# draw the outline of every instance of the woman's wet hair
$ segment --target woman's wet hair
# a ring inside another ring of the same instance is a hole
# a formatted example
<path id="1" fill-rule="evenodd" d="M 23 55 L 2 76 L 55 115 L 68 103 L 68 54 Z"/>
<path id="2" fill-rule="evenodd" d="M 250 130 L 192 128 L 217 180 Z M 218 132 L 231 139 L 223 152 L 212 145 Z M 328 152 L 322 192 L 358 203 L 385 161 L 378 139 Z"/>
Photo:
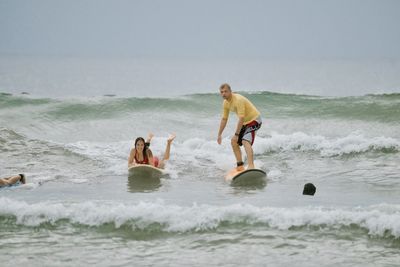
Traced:
<path id="1" fill-rule="evenodd" d="M 25 174 L 19 174 L 20 178 L 20 182 L 24 184 L 26 183 Z"/>
<path id="2" fill-rule="evenodd" d="M 144 143 L 143 156 L 145 158 L 147 158 L 147 152 L 148 146 L 147 146 L 145 141 L 143 137 L 139 137 L 135 139 L 135 144 L 134 142 L 135 148 L 136 149 L 137 144 L 140 140 L 141 141 Z"/>
<path id="3" fill-rule="evenodd" d="M 145 144 L 145 141 L 143 137 L 137 137 L 135 141 L 135 149 L 137 144 L 140 140 L 141 141 Z"/>

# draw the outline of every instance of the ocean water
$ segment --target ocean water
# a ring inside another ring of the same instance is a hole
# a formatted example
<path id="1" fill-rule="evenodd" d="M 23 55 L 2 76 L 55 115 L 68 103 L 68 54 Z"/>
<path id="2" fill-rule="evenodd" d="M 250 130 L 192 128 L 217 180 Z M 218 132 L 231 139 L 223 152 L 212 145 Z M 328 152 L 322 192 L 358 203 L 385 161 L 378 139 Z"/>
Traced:
<path id="1" fill-rule="evenodd" d="M 29 71 L 29 64 L 13 68 L 3 61 L 0 82 L 0 177 L 25 172 L 28 184 L 0 189 L 0 266 L 87 266 L 289 266 L 399 266 L 400 256 L 400 94 L 393 92 L 368 94 L 357 94 L 361 85 L 351 82 L 355 89 L 338 97 L 297 88 L 298 94 L 272 92 L 261 88 L 245 88 L 240 92 L 250 99 L 262 113 L 263 125 L 259 131 L 254 145 L 256 165 L 267 172 L 267 183 L 258 186 L 234 187 L 224 181 L 224 174 L 234 166 L 235 161 L 229 143 L 237 120 L 232 113 L 221 146 L 216 143 L 222 101 L 216 89 L 206 86 L 214 80 L 185 89 L 177 89 L 151 96 L 151 88 L 124 87 L 131 80 L 120 81 L 121 88 L 87 87 L 93 81 L 74 68 L 58 81 L 53 72 L 60 67 L 47 68 L 50 83 L 46 83 L 43 69 Z M 168 133 L 176 133 L 166 174 L 159 183 L 137 183 L 128 179 L 127 158 L 134 139 L 138 136 L 146 136 L 149 131 L 155 134 L 151 147 L 155 155 L 162 155 Z M 315 196 L 302 196 L 303 184 L 312 182 L 318 188 Z M 387 72 L 382 87 L 396 91 L 397 76 L 390 80 Z M 151 82 L 161 93 L 162 83 L 156 74 Z M 181 88 L 173 74 L 166 86 Z M 97 76 L 111 83 L 120 70 L 116 69 L 111 77 Z M 330 84 L 327 79 L 317 85 Z M 31 95 L 20 95 L 24 90 Z"/>

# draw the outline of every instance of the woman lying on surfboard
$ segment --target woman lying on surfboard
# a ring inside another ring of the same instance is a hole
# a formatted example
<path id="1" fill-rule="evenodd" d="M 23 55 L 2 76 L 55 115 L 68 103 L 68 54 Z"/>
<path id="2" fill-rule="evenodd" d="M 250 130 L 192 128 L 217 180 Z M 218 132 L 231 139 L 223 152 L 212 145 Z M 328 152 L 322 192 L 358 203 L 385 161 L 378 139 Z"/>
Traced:
<path id="1" fill-rule="evenodd" d="M 176 136 L 171 134 L 167 140 L 167 143 L 164 155 L 162 160 L 159 160 L 157 156 L 153 156 L 152 152 L 149 147 L 152 139 L 154 135 L 150 132 L 146 141 L 141 137 L 136 138 L 134 145 L 136 145 L 131 149 L 128 161 L 128 168 L 134 166 L 138 164 L 146 164 L 151 165 L 158 168 L 163 169 L 167 160 L 169 160 L 170 154 L 170 148 L 172 142 Z"/>

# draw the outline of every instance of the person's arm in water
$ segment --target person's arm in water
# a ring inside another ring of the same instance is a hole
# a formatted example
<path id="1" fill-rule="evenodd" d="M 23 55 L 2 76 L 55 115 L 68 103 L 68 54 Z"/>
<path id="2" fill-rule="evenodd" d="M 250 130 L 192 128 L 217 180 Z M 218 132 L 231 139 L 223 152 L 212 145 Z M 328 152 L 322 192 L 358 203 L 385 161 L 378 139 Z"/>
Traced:
<path id="1" fill-rule="evenodd" d="M 220 124 L 219 130 L 218 132 L 217 143 L 220 144 L 221 144 L 222 138 L 222 134 L 226 126 L 227 122 L 227 118 L 222 118 Z"/>
<path id="2" fill-rule="evenodd" d="M 128 168 L 134 166 L 136 164 L 135 160 L 135 156 L 134 158 L 136 151 L 134 147 L 133 150 L 132 148 L 128 159 Z"/>
<path id="3" fill-rule="evenodd" d="M 20 175 L 15 175 L 10 177 L 4 178 L 0 178 L 0 186 L 7 186 L 12 185 L 20 181 L 20 182 L 24 184 L 26 183 L 25 178 L 26 177 L 22 174 Z"/>

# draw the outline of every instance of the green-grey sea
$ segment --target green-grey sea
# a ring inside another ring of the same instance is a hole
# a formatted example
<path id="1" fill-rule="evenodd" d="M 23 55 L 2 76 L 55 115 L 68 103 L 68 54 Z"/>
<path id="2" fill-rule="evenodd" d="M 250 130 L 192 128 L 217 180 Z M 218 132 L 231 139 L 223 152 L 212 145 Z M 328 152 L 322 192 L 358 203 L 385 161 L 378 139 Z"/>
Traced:
<path id="1" fill-rule="evenodd" d="M 236 124 L 235 113 L 231 115 L 220 146 L 215 141 L 222 109 L 222 100 L 218 93 L 219 82 L 202 90 L 187 83 L 188 90 L 178 90 L 151 95 L 151 85 L 141 88 L 117 77 L 127 77 L 141 72 L 126 73 L 116 67 L 107 81 L 112 86 L 96 91 L 96 79 L 89 75 L 73 76 L 74 70 L 55 78 L 50 60 L 43 69 L 16 68 L 9 59 L 2 66 L 0 79 L 0 178 L 23 172 L 27 177 L 27 184 L 0 189 L 0 266 L 317 266 L 398 266 L 400 261 L 400 97 L 397 80 L 392 80 L 394 92 L 342 93 L 318 94 L 307 87 L 307 78 L 303 78 L 304 91 L 296 88 L 297 92 L 284 92 L 283 84 L 269 76 L 272 83 L 283 85 L 274 90 L 268 85 L 251 88 L 231 85 L 235 91 L 249 98 L 261 112 L 263 124 L 257 135 L 254 147 L 256 166 L 268 172 L 266 183 L 250 186 L 233 186 L 223 180 L 224 175 L 236 164 L 229 144 Z M 156 134 L 150 146 L 154 154 L 161 156 L 169 133 L 176 133 L 166 171 L 159 183 L 142 183 L 128 178 L 127 159 L 135 137 L 145 136 L 150 132 Z M 178 89 L 183 87 L 172 67 L 170 78 L 155 75 L 147 81 L 155 86 L 155 91 L 162 91 L 162 82 L 171 87 L 172 80 Z M 314 196 L 301 195 L 305 183 L 312 183 L 318 188 Z M 44 72 L 46 68 L 50 74 L 48 84 Z M 154 64 L 154 68 L 159 71 L 160 65 Z M 89 68 L 89 73 L 97 71 Z"/>

